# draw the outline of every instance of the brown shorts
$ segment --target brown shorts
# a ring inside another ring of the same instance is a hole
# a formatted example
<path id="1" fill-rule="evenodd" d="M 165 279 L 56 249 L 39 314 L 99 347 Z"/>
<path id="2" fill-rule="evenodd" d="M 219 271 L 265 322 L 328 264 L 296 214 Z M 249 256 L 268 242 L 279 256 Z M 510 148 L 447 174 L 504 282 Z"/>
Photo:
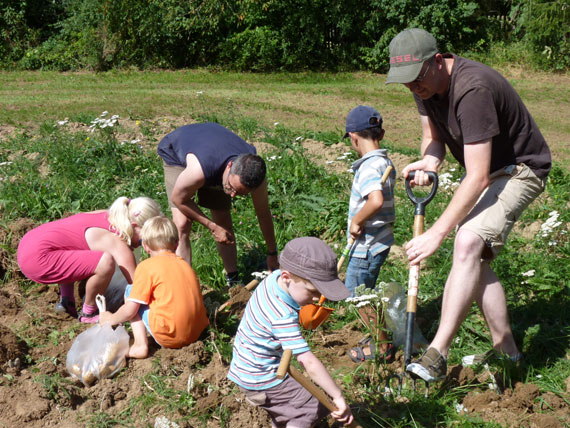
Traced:
<path id="1" fill-rule="evenodd" d="M 246 395 L 246 401 L 255 406 L 263 408 L 267 410 L 275 426 L 280 427 L 285 427 L 289 424 L 301 428 L 309 428 L 331 412 L 292 377 L 288 376 L 282 383 L 274 387 L 262 391 L 239 389 Z"/>
<path id="2" fill-rule="evenodd" d="M 488 251 L 484 251 L 483 258 L 492 259 L 497 256 L 505 244 L 508 236 L 515 222 L 526 208 L 545 188 L 546 178 L 542 179 L 537 177 L 528 166 L 521 164 L 519 165 L 511 165 L 493 173 L 490 177 L 490 184 L 480 197 L 475 206 L 463 221 L 458 225 L 458 229 L 471 231 L 481 237 L 486 244 Z"/>
<path id="3" fill-rule="evenodd" d="M 197 190 L 197 204 L 205 208 L 216 210 L 221 210 L 228 211 L 231 207 L 231 197 L 224 192 L 221 186 L 205 186 Z M 171 199 L 172 191 L 179 175 L 184 171 L 185 167 L 168 165 L 163 161 L 163 166 L 166 189 L 169 206 L 172 208 L 176 208 Z"/>

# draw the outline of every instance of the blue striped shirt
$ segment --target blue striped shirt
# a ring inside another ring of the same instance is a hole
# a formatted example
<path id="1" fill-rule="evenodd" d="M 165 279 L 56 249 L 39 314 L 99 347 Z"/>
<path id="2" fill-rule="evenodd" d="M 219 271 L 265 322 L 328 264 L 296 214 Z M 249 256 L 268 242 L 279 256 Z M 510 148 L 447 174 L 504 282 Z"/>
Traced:
<path id="1" fill-rule="evenodd" d="M 361 158 L 352 164 L 352 168 L 355 174 L 352 187 L 349 205 L 348 224 L 348 229 L 353 218 L 363 207 L 367 201 L 367 196 L 374 191 L 382 191 L 384 201 L 382 208 L 365 222 L 363 232 L 356 242 L 350 257 L 366 258 L 368 250 L 374 256 L 387 249 L 394 244 L 393 225 L 395 221 L 394 190 L 396 175 L 395 167 L 388 157 L 386 149 L 378 149 L 367 153 Z M 392 166 L 393 170 L 383 186 L 381 182 L 382 176 L 388 166 Z"/>
<path id="2" fill-rule="evenodd" d="M 235 337 L 233 349 L 233 356 L 227 377 L 241 387 L 250 390 L 264 390 L 280 384 L 282 380 L 275 377 L 281 358 L 284 349 L 291 349 L 295 356 L 310 350 L 300 331 L 298 311 L 300 307 L 287 292 L 278 285 L 277 280 L 282 271 L 276 270 L 260 284 L 252 295 L 247 305 Z"/>

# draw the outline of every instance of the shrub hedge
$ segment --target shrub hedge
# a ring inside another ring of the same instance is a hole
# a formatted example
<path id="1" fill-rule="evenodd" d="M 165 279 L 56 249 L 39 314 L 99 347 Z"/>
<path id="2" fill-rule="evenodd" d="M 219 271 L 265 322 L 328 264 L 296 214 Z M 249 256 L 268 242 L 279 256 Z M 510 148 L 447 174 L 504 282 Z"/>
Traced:
<path id="1" fill-rule="evenodd" d="M 356 70 L 387 71 L 388 45 L 392 37 L 404 28 L 415 26 L 429 30 L 441 43 L 440 49 L 459 53 L 467 51 L 484 53 L 494 43 L 518 46 L 522 43 L 532 52 L 531 59 L 536 67 L 554 70 L 566 70 L 570 64 L 570 20 L 567 0 L 487 0 L 478 2 L 465 0 L 118 0 L 0 0 L 0 68 L 73 70 L 80 69 L 105 70 L 113 68 L 189 68 L 203 66 L 219 66 L 242 71 L 311 70 Z"/>

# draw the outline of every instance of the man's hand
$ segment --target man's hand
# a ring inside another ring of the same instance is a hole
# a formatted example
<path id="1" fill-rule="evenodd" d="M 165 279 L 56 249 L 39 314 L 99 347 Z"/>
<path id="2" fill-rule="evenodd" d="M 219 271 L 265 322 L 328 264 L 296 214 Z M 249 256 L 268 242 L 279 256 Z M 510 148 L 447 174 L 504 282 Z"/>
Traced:
<path id="1" fill-rule="evenodd" d="M 445 236 L 446 235 L 440 236 L 432 229 L 428 229 L 426 232 L 414 238 L 404 246 L 407 255 L 411 265 L 419 264 L 420 261 L 432 255 L 439 247 Z"/>
<path id="2" fill-rule="evenodd" d="M 230 231 L 214 223 L 213 229 L 211 231 L 216 242 L 221 244 L 230 245 L 235 244 L 235 238 L 234 234 Z"/>
<path id="3" fill-rule="evenodd" d="M 440 162 L 437 158 L 430 156 L 425 156 L 422 160 L 412 163 L 408 165 L 403 169 L 402 174 L 406 179 L 411 171 L 416 171 L 414 178 L 410 182 L 410 186 L 413 187 L 417 185 L 422 186 L 427 186 L 431 184 L 430 180 L 428 176 L 425 172 L 429 171 L 436 172 Z"/>

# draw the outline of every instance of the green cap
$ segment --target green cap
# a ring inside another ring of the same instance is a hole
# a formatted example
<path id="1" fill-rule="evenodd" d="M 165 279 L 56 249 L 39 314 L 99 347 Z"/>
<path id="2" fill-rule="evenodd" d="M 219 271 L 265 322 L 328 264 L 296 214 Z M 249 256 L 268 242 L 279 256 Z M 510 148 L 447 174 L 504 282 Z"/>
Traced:
<path id="1" fill-rule="evenodd" d="M 435 38 L 425 30 L 417 28 L 411 28 L 403 31 L 393 38 L 389 46 L 390 58 L 390 67 L 385 84 L 394 83 L 408 83 L 414 81 L 418 76 L 422 68 L 424 62 L 435 55 L 438 51 Z"/>

